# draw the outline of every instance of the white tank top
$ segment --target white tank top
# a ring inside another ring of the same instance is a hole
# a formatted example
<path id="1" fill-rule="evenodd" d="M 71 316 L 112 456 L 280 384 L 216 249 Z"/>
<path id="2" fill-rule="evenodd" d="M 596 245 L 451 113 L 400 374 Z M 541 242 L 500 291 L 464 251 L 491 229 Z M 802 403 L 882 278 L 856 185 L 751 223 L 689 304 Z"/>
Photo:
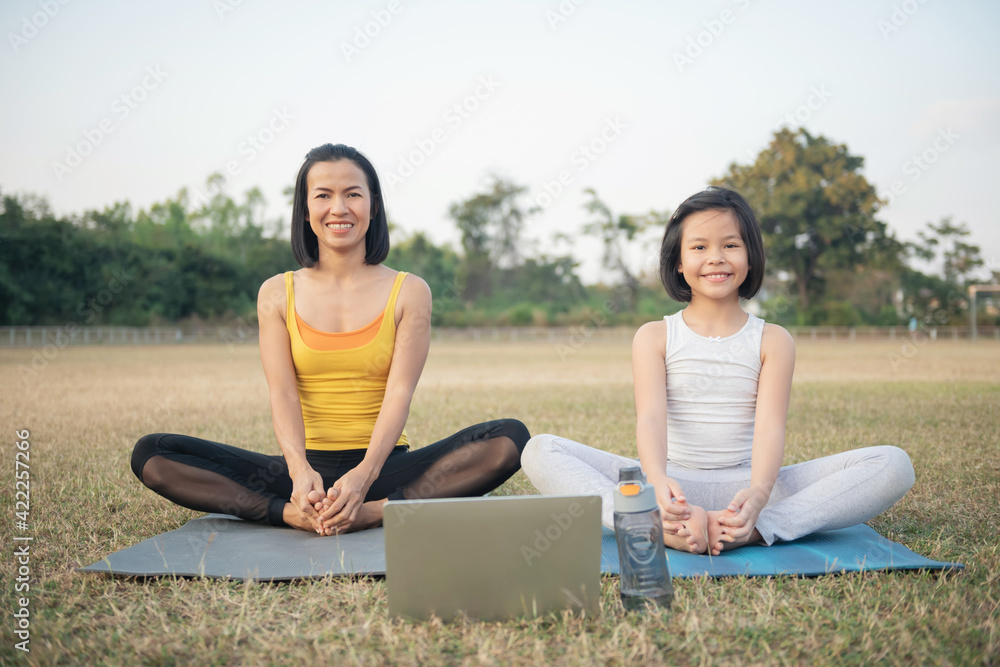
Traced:
<path id="1" fill-rule="evenodd" d="M 707 337 L 694 333 L 684 322 L 681 311 L 665 318 L 667 337 L 665 354 L 668 413 L 668 461 L 681 466 L 704 469 L 720 468 L 750 463 L 758 383 L 761 366 L 760 352 L 764 321 L 750 313 L 742 330 L 728 337 Z"/>

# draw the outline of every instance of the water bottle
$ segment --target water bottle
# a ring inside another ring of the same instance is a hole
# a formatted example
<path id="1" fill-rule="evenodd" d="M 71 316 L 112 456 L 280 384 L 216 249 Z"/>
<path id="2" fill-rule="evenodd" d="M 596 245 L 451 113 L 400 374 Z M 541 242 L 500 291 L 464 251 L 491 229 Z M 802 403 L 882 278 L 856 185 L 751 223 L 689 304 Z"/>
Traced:
<path id="1" fill-rule="evenodd" d="M 621 596 L 623 605 L 627 610 L 642 609 L 649 600 L 662 607 L 669 607 L 673 597 L 672 584 L 665 557 L 661 515 L 656 499 L 654 487 L 647 483 L 641 468 L 621 469 L 619 482 L 614 495 L 614 524 L 619 555 Z"/>

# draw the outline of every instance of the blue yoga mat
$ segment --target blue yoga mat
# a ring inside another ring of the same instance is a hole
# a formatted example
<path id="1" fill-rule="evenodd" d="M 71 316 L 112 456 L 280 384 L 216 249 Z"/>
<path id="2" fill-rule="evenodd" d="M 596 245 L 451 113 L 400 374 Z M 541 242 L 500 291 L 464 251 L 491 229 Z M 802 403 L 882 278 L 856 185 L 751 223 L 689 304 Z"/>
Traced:
<path id="1" fill-rule="evenodd" d="M 675 578 L 749 576 L 790 576 L 809 577 L 849 572 L 926 569 L 941 570 L 959 570 L 964 568 L 963 564 L 934 561 L 915 553 L 903 545 L 884 538 L 869 526 L 862 524 L 843 529 L 818 533 L 787 543 L 778 543 L 769 547 L 752 545 L 725 552 L 717 556 L 692 554 L 666 549 L 670 574 Z M 601 572 L 619 574 L 620 568 L 614 532 L 604 528 L 602 538 Z"/>
<path id="2" fill-rule="evenodd" d="M 112 554 L 79 570 L 121 576 L 155 577 L 164 576 L 200 577 L 279 581 L 330 576 L 381 575 L 385 574 L 384 533 L 378 528 L 340 536 L 323 537 L 303 531 L 245 522 L 225 515 L 210 515 L 192 520 L 177 530 L 164 533 Z M 715 557 L 668 551 L 669 568 L 673 577 L 780 576 L 817 576 L 845 572 L 905 569 L 963 569 L 962 564 L 938 562 L 922 557 L 902 545 L 886 539 L 865 524 L 767 547 L 750 545 Z M 612 574 L 620 572 L 614 532 L 604 529 L 602 540 L 601 572 Z"/>

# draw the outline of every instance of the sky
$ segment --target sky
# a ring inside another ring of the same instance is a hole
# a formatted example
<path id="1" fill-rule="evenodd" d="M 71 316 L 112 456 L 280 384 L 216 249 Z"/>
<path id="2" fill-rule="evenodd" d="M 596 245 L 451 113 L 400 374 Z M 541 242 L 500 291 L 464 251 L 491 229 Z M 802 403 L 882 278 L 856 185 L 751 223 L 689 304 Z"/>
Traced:
<path id="1" fill-rule="evenodd" d="M 990 268 L 1000 271 L 1000 227 L 993 198 L 996 156 L 1000 149 L 1000 3 L 968 0 L 847 0 L 835 3 L 745 0 L 699 2 L 566 0 L 488 2 L 433 0 L 326 1 L 192 0 L 158 3 L 64 0 L 6 0 L 0 7 L 0 90 L 0 192 L 43 195 L 57 214 L 77 214 L 126 200 L 139 209 L 175 196 L 184 187 L 196 198 L 211 173 L 225 173 L 228 193 L 238 199 L 255 185 L 265 194 L 269 218 L 287 220 L 291 210 L 284 195 L 309 148 L 328 142 L 350 144 L 368 155 L 380 173 L 389 217 L 405 235 L 421 230 L 437 243 L 459 244 L 447 207 L 482 190 L 493 173 L 528 187 L 528 199 L 542 210 L 525 225 L 526 248 L 531 252 L 576 255 L 586 283 L 601 277 L 597 241 L 582 236 L 584 188 L 592 187 L 615 214 L 669 211 L 736 162 L 749 163 L 781 126 L 804 127 L 865 158 L 864 176 L 890 201 L 879 215 L 900 240 L 915 240 L 917 230 L 948 215 L 968 226 Z M 637 265 L 656 248 L 652 236 L 632 253 Z"/>

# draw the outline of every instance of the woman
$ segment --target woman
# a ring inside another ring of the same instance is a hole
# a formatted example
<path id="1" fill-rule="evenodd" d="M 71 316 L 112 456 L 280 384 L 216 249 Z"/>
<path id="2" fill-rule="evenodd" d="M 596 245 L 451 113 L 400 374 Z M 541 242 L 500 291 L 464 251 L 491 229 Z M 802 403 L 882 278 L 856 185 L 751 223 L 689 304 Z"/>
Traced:
<path id="1" fill-rule="evenodd" d="M 423 279 L 381 265 L 389 250 L 388 225 L 378 177 L 368 158 L 349 146 L 327 144 L 309 151 L 296 179 L 292 225 L 292 250 L 302 269 L 269 278 L 260 289 L 258 301 L 261 358 L 269 390 L 273 424 L 282 456 L 269 456 L 187 436 L 167 434 L 148 435 L 136 442 L 131 468 L 146 486 L 177 504 L 200 511 L 229 513 L 249 520 L 331 534 L 379 525 L 385 500 L 483 495 L 501 484 L 519 469 L 520 454 L 530 436 L 522 423 L 507 418 L 472 426 L 429 446 L 410 452 L 404 428 L 412 396 L 427 356 L 430 338 L 431 292 Z"/>

